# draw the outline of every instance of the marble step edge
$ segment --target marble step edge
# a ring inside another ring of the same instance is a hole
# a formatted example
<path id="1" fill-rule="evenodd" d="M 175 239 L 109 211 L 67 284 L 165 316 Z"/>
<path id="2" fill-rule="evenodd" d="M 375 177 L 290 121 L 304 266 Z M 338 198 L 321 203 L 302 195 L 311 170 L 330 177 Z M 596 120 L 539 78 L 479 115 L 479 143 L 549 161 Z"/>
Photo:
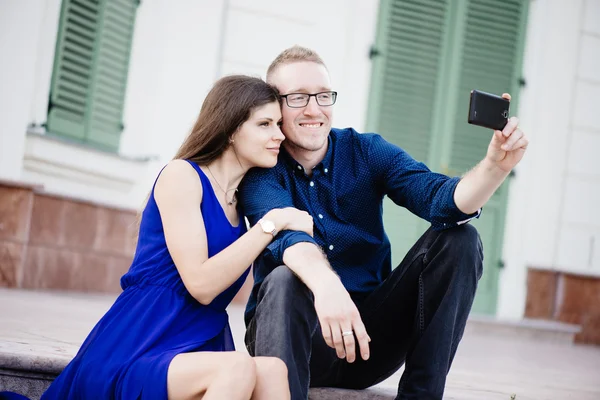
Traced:
<path id="1" fill-rule="evenodd" d="M 32 373 L 53 376 L 57 376 L 66 366 L 71 359 L 52 354 L 44 355 L 19 352 L 11 352 L 10 350 L 0 348 L 0 370 L 9 371 L 16 375 L 21 375 L 21 372 L 28 374 Z"/>
<path id="2" fill-rule="evenodd" d="M 484 315 L 471 315 L 468 320 L 467 324 L 466 331 L 475 331 L 483 333 L 496 334 L 507 334 L 517 337 L 534 337 L 537 339 L 547 339 L 551 341 L 560 341 L 573 342 L 575 335 L 581 332 L 583 328 L 579 325 L 556 321 L 539 319 L 526 319 L 515 320 L 501 319 Z"/>

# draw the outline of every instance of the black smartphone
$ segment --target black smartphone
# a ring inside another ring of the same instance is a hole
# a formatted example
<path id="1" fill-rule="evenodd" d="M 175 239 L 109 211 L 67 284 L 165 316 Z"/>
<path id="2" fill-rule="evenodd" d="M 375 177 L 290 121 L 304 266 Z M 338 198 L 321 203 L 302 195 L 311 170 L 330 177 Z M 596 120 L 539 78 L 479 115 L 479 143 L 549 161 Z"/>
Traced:
<path id="1" fill-rule="evenodd" d="M 502 130 L 506 125 L 508 121 L 510 101 L 500 96 L 477 90 L 472 90 L 470 96 L 470 101 L 468 117 L 468 123 L 496 130 Z"/>

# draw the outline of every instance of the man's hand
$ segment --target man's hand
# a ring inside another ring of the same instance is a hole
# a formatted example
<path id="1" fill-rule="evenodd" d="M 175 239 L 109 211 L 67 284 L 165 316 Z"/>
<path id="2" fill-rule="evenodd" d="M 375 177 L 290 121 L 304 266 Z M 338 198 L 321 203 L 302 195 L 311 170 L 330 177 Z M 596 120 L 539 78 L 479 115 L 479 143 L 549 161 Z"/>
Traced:
<path id="1" fill-rule="evenodd" d="M 527 148 L 529 142 L 526 136 L 518 127 L 519 120 L 515 117 L 511 117 L 502 131 L 496 130 L 488 147 L 487 153 L 484 159 L 461 179 L 454 192 L 454 200 L 457 207 L 465 214 L 472 214 L 481 208 L 489 199 L 516 165 L 520 162 Z M 502 96 L 510 101 L 510 95 L 506 93 Z"/>
<path id="2" fill-rule="evenodd" d="M 370 339 L 355 304 L 339 278 L 331 268 L 325 256 L 318 247 L 311 243 L 300 242 L 288 247 L 284 252 L 283 261 L 307 286 L 313 293 L 315 300 L 315 309 L 322 329 L 322 333 L 327 345 L 335 349 L 339 358 L 346 358 L 351 364 L 356 358 L 356 340 L 358 343 L 361 355 L 365 361 L 369 358 L 369 345 Z"/>
<path id="3" fill-rule="evenodd" d="M 313 291 L 315 298 L 315 309 L 320 322 L 323 336 L 327 345 L 335 349 L 339 358 L 345 358 L 350 363 L 354 362 L 356 358 L 355 350 L 357 340 L 362 359 L 366 360 L 370 357 L 369 348 L 370 339 L 355 304 L 337 276 L 332 274 L 330 279 L 325 280 Z"/>
<path id="4" fill-rule="evenodd" d="M 501 170 L 507 173 L 511 171 L 521 160 L 528 146 L 528 139 L 518 126 L 519 120 L 515 117 L 511 117 L 502 131 L 496 130 L 489 145 L 486 157 L 497 167 Z M 509 100 L 511 99 L 510 94 L 504 93 L 502 97 Z"/>

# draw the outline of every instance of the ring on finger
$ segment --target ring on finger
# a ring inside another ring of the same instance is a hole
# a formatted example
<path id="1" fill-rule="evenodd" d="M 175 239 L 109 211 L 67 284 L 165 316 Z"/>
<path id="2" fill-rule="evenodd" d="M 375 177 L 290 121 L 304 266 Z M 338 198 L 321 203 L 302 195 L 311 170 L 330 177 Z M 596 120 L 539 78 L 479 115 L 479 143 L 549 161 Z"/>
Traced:
<path id="1" fill-rule="evenodd" d="M 353 331 L 351 330 L 349 331 L 343 331 L 342 334 L 343 337 L 347 336 L 351 336 L 353 335 Z"/>

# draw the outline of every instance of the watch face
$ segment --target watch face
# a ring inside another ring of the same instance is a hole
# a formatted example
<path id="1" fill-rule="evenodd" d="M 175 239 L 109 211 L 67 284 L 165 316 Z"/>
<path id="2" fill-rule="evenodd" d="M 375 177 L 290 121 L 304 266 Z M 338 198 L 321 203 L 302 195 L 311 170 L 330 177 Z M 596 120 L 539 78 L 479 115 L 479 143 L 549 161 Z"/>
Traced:
<path id="1" fill-rule="evenodd" d="M 265 231 L 269 233 L 271 233 L 275 228 L 274 223 L 271 221 L 267 220 L 263 220 L 262 226 Z"/>

